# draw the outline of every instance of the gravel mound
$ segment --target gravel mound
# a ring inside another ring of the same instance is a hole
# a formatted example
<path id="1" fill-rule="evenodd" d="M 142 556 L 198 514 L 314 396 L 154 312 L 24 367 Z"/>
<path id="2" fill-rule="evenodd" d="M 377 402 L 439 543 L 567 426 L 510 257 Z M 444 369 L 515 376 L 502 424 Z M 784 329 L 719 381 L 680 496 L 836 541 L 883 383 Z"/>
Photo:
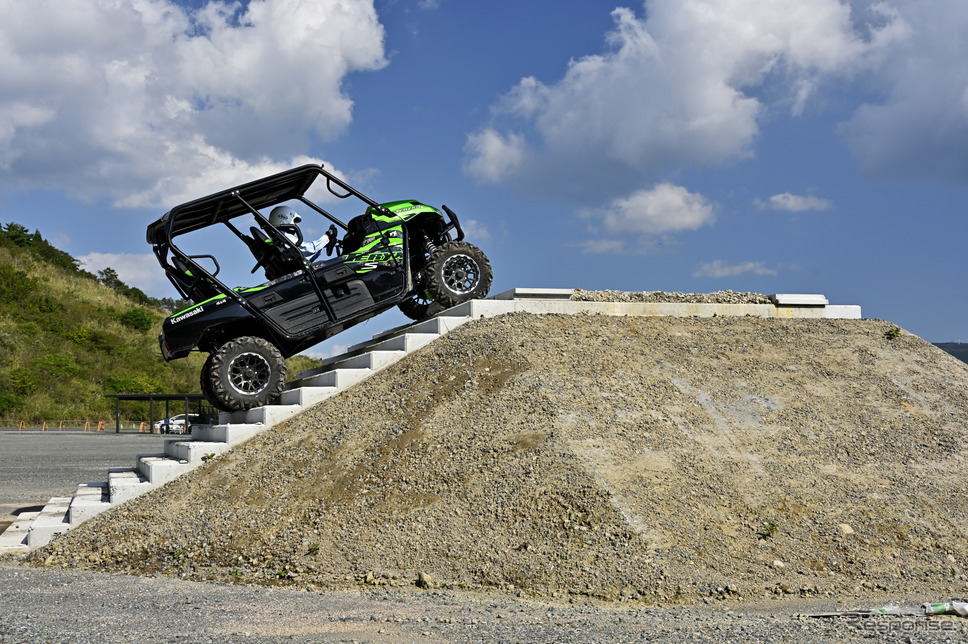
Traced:
<path id="1" fill-rule="evenodd" d="M 649 318 L 512 314 L 466 324 L 385 371 L 164 486 L 79 526 L 30 557 L 33 564 L 319 590 L 410 587 L 468 590 L 495 589 L 539 597 L 585 596 L 611 600 L 676 601 L 717 598 L 745 601 L 777 596 L 825 597 L 888 591 L 938 596 L 965 594 L 968 526 L 961 511 L 968 451 L 962 438 L 968 402 L 968 367 L 923 340 L 881 321 L 795 320 L 751 318 Z"/>
<path id="2" fill-rule="evenodd" d="M 761 294 L 745 292 L 735 292 L 728 290 L 709 293 L 685 293 L 656 291 L 644 292 L 627 292 L 611 290 L 597 291 L 587 291 L 576 288 L 570 299 L 574 301 L 601 302 L 636 302 L 655 303 L 746 304 L 771 304 L 769 298 Z"/>

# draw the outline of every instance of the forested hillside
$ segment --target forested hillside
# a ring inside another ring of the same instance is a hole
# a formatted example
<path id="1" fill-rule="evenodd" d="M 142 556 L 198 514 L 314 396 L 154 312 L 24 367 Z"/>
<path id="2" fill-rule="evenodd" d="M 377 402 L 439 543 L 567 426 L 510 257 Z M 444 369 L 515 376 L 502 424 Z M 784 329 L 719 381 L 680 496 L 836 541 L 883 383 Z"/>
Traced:
<path id="1" fill-rule="evenodd" d="M 933 343 L 937 346 L 948 353 L 962 361 L 968 363 L 968 343 L 956 342 L 946 342 L 942 343 Z"/>
<path id="2" fill-rule="evenodd" d="M 30 233 L 22 224 L 10 223 L 0 227 L 0 420 L 23 420 L 28 423 L 53 422 L 64 420 L 106 420 L 113 417 L 115 402 L 105 394 L 124 393 L 199 393 L 198 375 L 205 354 L 194 354 L 187 359 L 164 363 L 156 342 L 162 320 L 172 311 L 187 303 L 170 299 L 158 300 L 124 284 L 111 268 L 94 275 L 80 268 L 77 260 L 48 243 L 39 232 Z M 126 406 L 126 412 L 136 418 L 139 411 Z"/>

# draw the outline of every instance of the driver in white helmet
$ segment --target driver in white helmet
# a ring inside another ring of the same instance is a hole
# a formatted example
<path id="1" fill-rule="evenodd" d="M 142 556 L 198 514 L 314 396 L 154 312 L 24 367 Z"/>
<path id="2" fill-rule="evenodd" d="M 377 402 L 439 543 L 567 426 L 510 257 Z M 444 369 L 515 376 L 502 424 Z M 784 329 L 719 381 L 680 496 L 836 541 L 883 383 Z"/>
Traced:
<path id="1" fill-rule="evenodd" d="M 325 234 L 315 241 L 304 241 L 299 244 L 299 236 L 292 229 L 298 229 L 298 224 L 301 220 L 301 216 L 289 206 L 277 206 L 270 211 L 269 222 L 285 234 L 289 240 L 296 244 L 304 257 L 310 264 L 319 260 L 322 252 L 326 249 L 327 255 L 331 255 L 336 244 L 337 230 L 332 224 Z"/>

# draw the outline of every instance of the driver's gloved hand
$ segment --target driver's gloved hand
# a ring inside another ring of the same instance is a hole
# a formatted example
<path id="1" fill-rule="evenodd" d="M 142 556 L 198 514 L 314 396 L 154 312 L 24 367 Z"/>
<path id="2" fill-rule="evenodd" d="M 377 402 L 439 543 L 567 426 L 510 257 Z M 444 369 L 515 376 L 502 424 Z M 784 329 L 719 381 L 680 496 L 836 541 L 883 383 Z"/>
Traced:
<path id="1" fill-rule="evenodd" d="M 328 241 L 325 248 L 327 256 L 331 256 L 335 247 L 337 243 L 337 229 L 332 223 L 326 233 L 328 237 Z"/>

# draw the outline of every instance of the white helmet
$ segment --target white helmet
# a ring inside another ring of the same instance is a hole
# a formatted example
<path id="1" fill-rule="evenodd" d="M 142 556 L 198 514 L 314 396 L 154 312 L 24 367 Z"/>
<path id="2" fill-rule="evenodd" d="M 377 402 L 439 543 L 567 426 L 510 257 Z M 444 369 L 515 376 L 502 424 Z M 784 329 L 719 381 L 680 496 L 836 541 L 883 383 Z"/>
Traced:
<path id="1" fill-rule="evenodd" d="M 276 227 L 298 224 L 301 220 L 300 215 L 293 209 L 288 206 L 277 206 L 271 210 L 269 218 L 269 223 Z"/>

